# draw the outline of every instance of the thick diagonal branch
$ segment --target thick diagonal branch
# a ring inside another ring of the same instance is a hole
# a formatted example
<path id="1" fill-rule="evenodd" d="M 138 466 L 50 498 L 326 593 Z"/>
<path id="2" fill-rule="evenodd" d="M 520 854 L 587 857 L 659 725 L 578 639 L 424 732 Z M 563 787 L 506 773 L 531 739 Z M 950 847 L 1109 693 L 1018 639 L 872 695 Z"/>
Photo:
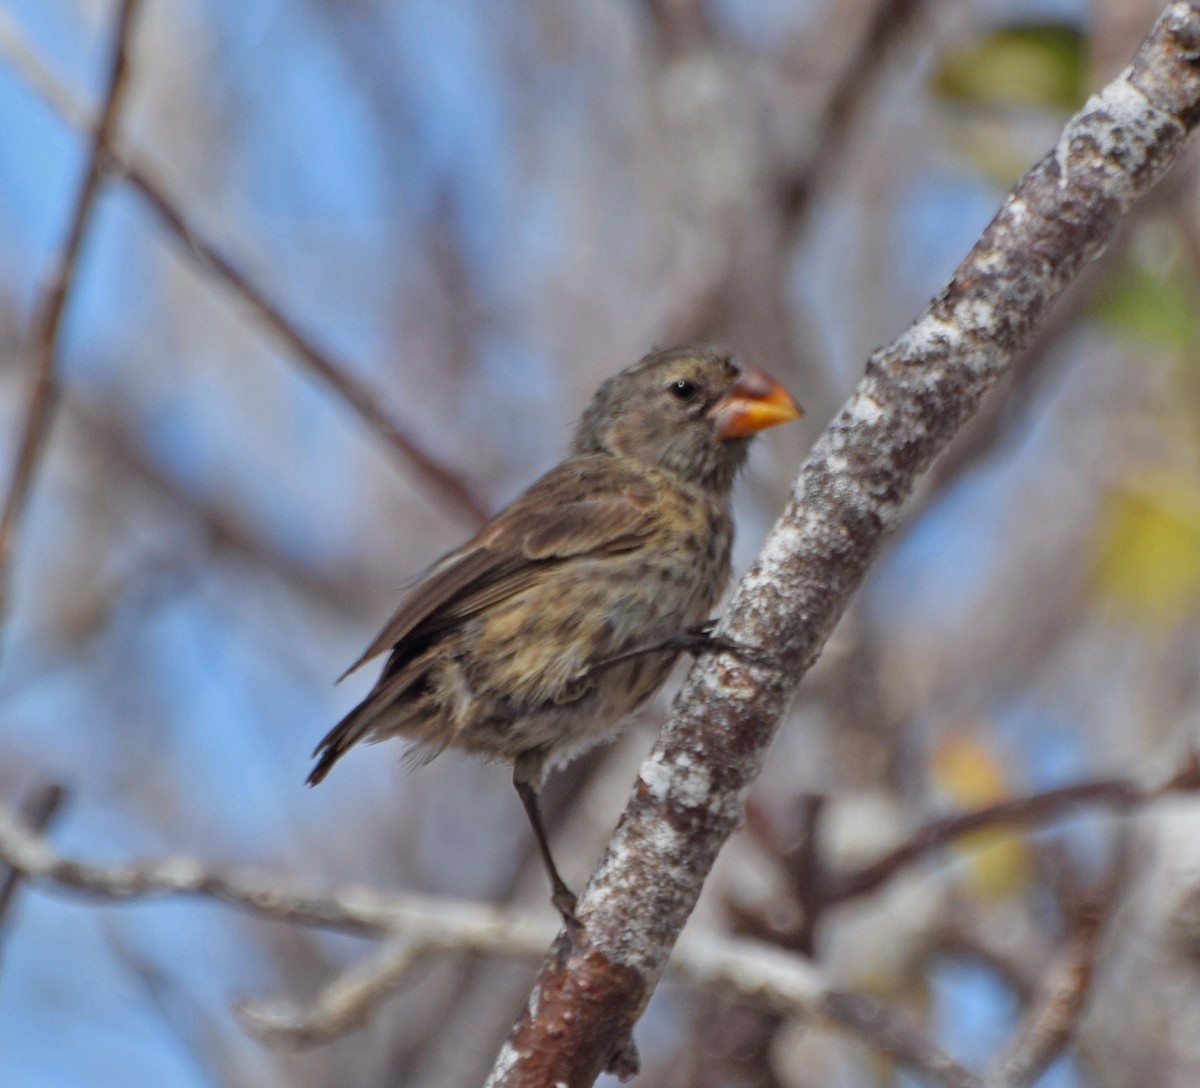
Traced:
<path id="1" fill-rule="evenodd" d="M 1128 69 L 1069 122 L 1056 148 L 1022 178 L 931 308 L 895 344 L 874 354 L 852 398 L 822 435 L 798 477 L 790 503 L 734 598 L 720 633 L 769 650 L 766 662 L 750 662 L 719 654 L 700 660 L 686 681 L 662 738 L 643 767 L 613 841 L 578 906 L 582 927 L 561 936 L 540 970 L 531 999 L 502 1050 L 488 1084 L 494 1088 L 562 1083 L 573 1088 L 590 1085 L 605 1067 L 628 1071 L 629 1032 L 652 992 L 719 849 L 739 821 L 746 792 L 755 778 L 784 707 L 840 617 L 917 480 L 1025 344 L 1053 301 L 1105 244 L 1134 200 L 1161 178 L 1179 157 L 1200 115 L 1200 0 L 1170 4 Z"/>

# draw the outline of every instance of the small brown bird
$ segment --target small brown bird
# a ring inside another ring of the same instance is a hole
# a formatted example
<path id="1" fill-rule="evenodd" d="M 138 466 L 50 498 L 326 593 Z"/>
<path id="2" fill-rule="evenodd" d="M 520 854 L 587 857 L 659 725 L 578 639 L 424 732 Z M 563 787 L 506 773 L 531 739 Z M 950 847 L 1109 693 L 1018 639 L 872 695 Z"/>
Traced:
<path id="1" fill-rule="evenodd" d="M 711 647 L 706 622 L 729 577 L 732 536 L 730 490 L 755 432 L 799 417 L 801 408 L 778 383 L 713 349 L 681 348 L 652 353 L 602 384 L 579 421 L 569 456 L 492 519 L 476 536 L 432 565 L 413 585 L 384 629 L 347 674 L 385 650 L 390 654 L 375 688 L 318 744 L 308 784 L 316 785 L 355 742 L 399 735 L 416 742 L 408 757 L 423 764 L 449 746 L 514 763 L 513 781 L 529 818 L 553 888 L 552 900 L 566 921 L 573 921 L 575 898 L 556 871 L 541 819 L 538 795 L 546 770 L 604 738 L 664 682 L 680 652 Z"/>

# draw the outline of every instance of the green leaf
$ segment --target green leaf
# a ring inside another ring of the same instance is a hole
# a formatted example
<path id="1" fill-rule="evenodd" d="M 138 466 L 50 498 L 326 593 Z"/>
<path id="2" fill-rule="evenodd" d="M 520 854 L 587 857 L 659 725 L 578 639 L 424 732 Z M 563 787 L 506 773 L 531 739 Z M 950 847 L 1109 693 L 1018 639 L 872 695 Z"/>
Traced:
<path id="1" fill-rule="evenodd" d="M 1096 296 L 1095 311 L 1101 319 L 1141 338 L 1186 352 L 1194 351 L 1200 343 L 1200 303 L 1194 281 L 1176 269 L 1154 270 L 1128 259 L 1124 260 Z"/>

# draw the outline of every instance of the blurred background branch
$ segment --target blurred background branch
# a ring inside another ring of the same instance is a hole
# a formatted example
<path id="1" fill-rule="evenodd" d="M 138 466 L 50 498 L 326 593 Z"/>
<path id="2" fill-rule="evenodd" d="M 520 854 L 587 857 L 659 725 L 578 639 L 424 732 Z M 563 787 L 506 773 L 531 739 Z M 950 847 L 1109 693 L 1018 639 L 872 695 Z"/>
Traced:
<path id="1" fill-rule="evenodd" d="M 323 381 L 357 414 L 366 427 L 388 444 L 418 478 L 424 480 L 434 496 L 450 503 L 472 525 L 482 524 L 487 514 L 462 478 L 422 448 L 380 404 L 379 393 L 366 387 L 348 366 L 317 345 L 282 308 L 188 218 L 151 167 L 110 132 L 124 64 L 127 21 L 123 15 L 110 92 L 94 126 L 88 124 L 86 109 L 79 105 L 40 63 L 9 23 L 0 22 L 0 47 L 10 63 L 65 120 L 78 127 L 93 127 L 95 153 L 89 179 L 102 167 L 128 184 L 183 250 L 245 305 L 253 318 L 281 340 L 291 354 Z M 80 240 L 71 235 L 61 273 L 52 283 L 38 341 L 53 344 Z M 85 221 L 93 186 L 84 185 L 75 222 Z M 39 353 L 38 391 L 51 386 L 40 374 L 53 372 L 44 360 L 51 352 Z M 34 404 L 42 410 L 29 412 L 35 423 L 45 412 L 40 403 L 52 395 L 46 392 Z M 0 559 L 6 537 L 0 532 Z M 7 517 L 0 528 L 7 528 Z"/>
<path id="2" fill-rule="evenodd" d="M 70 214 L 64 242 L 44 278 L 44 284 L 35 308 L 28 340 L 33 365 L 25 421 L 0 514 L 0 615 L 7 610 L 5 602 L 11 541 L 42 456 L 58 398 L 57 360 L 60 330 L 75 280 L 79 259 L 102 180 L 105 151 L 115 132 L 127 77 L 129 45 L 140 0 L 120 0 L 115 20 L 112 49 L 103 101 L 91 130 L 83 176 Z"/>

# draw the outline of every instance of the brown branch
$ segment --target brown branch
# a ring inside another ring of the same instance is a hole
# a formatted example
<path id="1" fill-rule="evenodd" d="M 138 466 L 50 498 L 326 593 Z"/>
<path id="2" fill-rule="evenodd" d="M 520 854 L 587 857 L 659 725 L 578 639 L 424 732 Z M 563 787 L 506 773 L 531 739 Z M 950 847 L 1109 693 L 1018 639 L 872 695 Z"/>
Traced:
<path id="1" fill-rule="evenodd" d="M 839 174 L 848 144 L 858 130 L 888 68 L 888 60 L 908 39 L 910 29 L 924 7 L 924 0 L 877 0 L 858 44 L 834 76 L 831 89 L 816 117 L 805 126 L 812 131 L 798 163 L 787 163 L 761 151 L 759 169 L 768 171 L 758 188 L 768 198 L 771 219 L 777 222 L 781 247 L 803 234 L 817 197 Z M 684 291 L 685 298 L 665 320 L 664 333 L 667 342 L 705 338 L 730 302 L 727 297 L 745 272 L 732 256 L 737 238 L 729 236 L 721 245 L 731 254 Z M 715 63 L 727 50 L 722 42 L 719 49 L 695 0 L 645 0 L 659 36 L 669 57 L 707 49 L 713 60 L 712 71 L 719 78 L 736 81 L 738 69 Z M 742 84 L 733 81 L 723 97 L 736 101 Z M 806 80 L 812 75 L 801 60 Z"/>
<path id="2" fill-rule="evenodd" d="M 982 1079 L 955 1062 L 931 1043 L 908 1021 L 869 995 L 859 993 L 833 992 L 826 996 L 821 1008 L 825 1017 L 869 1043 L 872 1047 L 903 1065 L 923 1075 L 927 1080 L 944 1088 L 982 1088 Z"/>
<path id="3" fill-rule="evenodd" d="M 350 888 L 339 893 L 322 895 L 292 886 L 283 881 L 243 874 L 218 872 L 193 858 L 169 857 L 109 866 L 96 865 L 60 856 L 42 839 L 0 808 L 0 859 L 32 881 L 113 901 L 130 901 L 169 896 L 201 896 L 284 921 L 334 930 L 365 937 L 385 937 L 396 929 L 422 927 L 426 918 L 434 929 L 447 920 L 444 903 L 431 904 L 416 896 L 397 901 L 366 889 Z"/>
<path id="4" fill-rule="evenodd" d="M 1194 754 L 1166 781 L 1146 785 L 1131 776 L 1082 782 L 1026 796 L 1010 798 L 967 812 L 934 819 L 890 852 L 855 872 L 832 878 L 822 898 L 823 907 L 844 903 L 871 893 L 914 862 L 973 832 L 988 828 L 1039 825 L 1051 822 L 1080 806 L 1095 805 L 1118 810 L 1140 807 L 1170 794 L 1200 790 L 1200 762 Z"/>
<path id="5" fill-rule="evenodd" d="M 955 813 L 933 819 L 876 860 L 854 871 L 840 874 L 824 864 L 820 851 L 819 820 L 827 799 L 824 795 L 805 795 L 802 799 L 800 842 L 788 851 L 779 847 L 777 834 L 759 813 L 748 804 L 748 826 L 756 838 L 786 872 L 801 918 L 791 929 L 776 928 L 768 920 L 732 901 L 726 905 L 738 918 L 744 930 L 765 941 L 812 956 L 818 929 L 828 910 L 873 893 L 915 863 L 966 836 L 985 829 L 1047 826 L 1080 807 L 1098 806 L 1119 811 L 1137 810 L 1171 795 L 1200 792 L 1200 754 L 1191 753 L 1168 778 L 1148 781 L 1131 776 L 1087 781 L 1028 795 L 1007 798 L 971 811 Z M 962 927 L 947 919 L 947 928 L 952 932 Z M 1028 972 L 1021 976 L 1021 986 L 1027 986 Z M 981 949 L 972 948 L 972 953 L 982 955 Z"/>
<path id="6" fill-rule="evenodd" d="M 12 540 L 44 451 L 58 398 L 58 386 L 56 370 L 60 329 L 75 280 L 80 255 L 103 177 L 106 148 L 114 133 L 126 82 L 128 45 L 140 0 L 121 0 L 115 21 L 103 102 L 91 131 L 83 178 L 78 189 L 64 242 L 46 276 L 44 287 L 36 303 L 29 338 L 34 364 L 25 421 L 0 519 L 0 608 L 1 612 Z"/>
<path id="7" fill-rule="evenodd" d="M 446 499 L 467 522 L 476 526 L 486 520 L 488 513 L 464 480 L 454 471 L 417 443 L 380 403 L 379 395 L 353 374 L 353 369 L 300 330 L 297 324 L 236 262 L 206 237 L 186 217 L 177 201 L 168 194 L 161 180 L 154 179 L 146 167 L 110 151 L 114 172 L 119 174 L 196 262 L 241 299 L 253 316 L 281 340 L 287 349 L 342 399 L 376 435 L 383 439 L 406 463 L 435 498 Z"/>
<path id="8" fill-rule="evenodd" d="M 496 1088 L 562 1082 L 572 1088 L 590 1085 L 605 1067 L 626 1069 L 631 1029 L 648 1001 L 720 847 L 738 823 L 744 799 L 795 687 L 816 658 L 920 476 L 1028 341 L 1052 302 L 1110 239 L 1123 214 L 1178 160 L 1200 115 L 1200 1 L 1171 3 L 1125 72 L 1070 120 L 1055 149 L 1020 180 L 988 228 L 927 312 L 892 346 L 874 354 L 854 395 L 817 442 L 794 487 L 792 500 L 736 594 L 719 632 L 743 644 L 766 648 L 762 662 L 708 654 L 691 671 L 658 744 L 644 766 L 608 851 L 578 903 L 580 925 L 561 935 L 539 973 L 533 993 L 498 1058 L 488 1085 Z"/>
<path id="9" fill-rule="evenodd" d="M 196 523 L 196 535 L 211 548 L 257 566 L 335 614 L 353 615 L 357 608 L 368 605 L 370 591 L 360 573 L 352 570 L 328 573 L 313 568 L 272 544 L 234 505 L 217 503 L 187 488 L 166 471 L 139 442 L 136 429 L 125 426 L 115 406 L 75 402 L 67 406 L 67 416 L 81 430 L 92 456 L 105 466 L 105 472 L 118 474 L 141 486 L 172 508 L 172 519 L 181 516 Z"/>
<path id="10" fill-rule="evenodd" d="M 677 55 L 712 44 L 713 30 L 700 0 L 644 0 L 644 6 L 654 26 L 657 37 L 667 53 Z"/>
<path id="11" fill-rule="evenodd" d="M 1105 922 L 1115 902 L 1114 889 L 1110 889 L 1082 913 L 1066 946 L 1051 967 L 1040 987 L 1032 1008 L 1008 1050 L 986 1081 L 995 1088 L 1029 1088 L 1068 1044 L 1083 1012 L 1090 992 Z"/>
<path id="12" fill-rule="evenodd" d="M 996 926 L 994 912 L 989 910 L 992 904 L 977 900 L 969 894 L 950 894 L 941 903 L 936 918 L 922 941 L 922 947 L 916 959 L 922 963 L 940 959 L 975 962 L 1012 990 L 1023 1006 L 1032 1000 L 1042 982 L 1047 965 L 1053 958 L 1054 938 L 1036 926 Z"/>
<path id="13" fill-rule="evenodd" d="M 780 182 L 779 191 L 789 231 L 795 236 L 804 231 L 816 195 L 838 171 L 846 148 L 866 107 L 872 100 L 888 68 L 887 60 L 907 38 L 909 31 L 924 9 L 924 0 L 877 0 L 860 42 L 839 74 L 814 127 L 813 149 L 804 162 Z"/>
<path id="14" fill-rule="evenodd" d="M 422 447 L 382 405 L 378 394 L 353 374 L 353 369 L 301 330 L 298 323 L 224 251 L 194 224 L 145 159 L 116 140 L 104 147 L 103 164 L 113 175 L 123 179 L 162 225 L 197 264 L 245 304 L 255 319 L 274 334 L 293 356 L 340 397 L 374 433 L 393 449 L 433 497 L 446 500 L 468 524 L 478 525 L 487 519 L 487 511 L 461 476 Z M 10 24 L 0 18 L 0 47 L 9 63 L 45 101 L 69 123 L 78 127 L 88 125 L 88 114 L 22 43 Z"/>

